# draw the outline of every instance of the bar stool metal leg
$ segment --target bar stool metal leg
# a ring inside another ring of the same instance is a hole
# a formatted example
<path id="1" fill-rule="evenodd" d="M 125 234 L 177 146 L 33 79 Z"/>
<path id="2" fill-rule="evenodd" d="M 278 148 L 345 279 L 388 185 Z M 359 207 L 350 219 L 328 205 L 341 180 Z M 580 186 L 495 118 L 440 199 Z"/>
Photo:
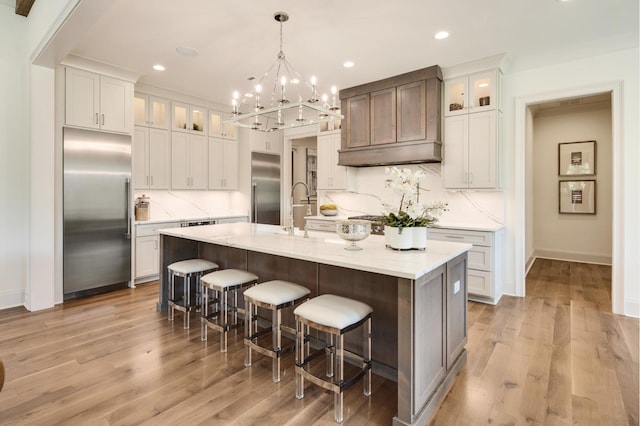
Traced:
<path id="1" fill-rule="evenodd" d="M 364 340 L 365 344 L 364 353 L 366 357 L 366 362 L 371 362 L 371 318 L 369 318 L 366 323 L 364 330 L 365 335 Z M 371 369 L 369 368 L 364 378 L 364 396 L 371 396 Z"/>
<path id="2" fill-rule="evenodd" d="M 220 352 L 227 352 L 227 331 L 226 326 L 228 323 L 228 291 L 222 291 L 220 295 L 220 307 L 222 319 L 222 324 L 224 324 L 225 329 L 220 333 L 221 337 L 220 338 Z"/>
<path id="3" fill-rule="evenodd" d="M 189 329 L 189 314 L 191 303 L 191 293 L 190 289 L 191 281 L 191 275 L 186 275 L 188 276 L 183 277 L 183 286 L 185 305 L 186 309 L 183 318 L 183 329 Z"/>
<path id="4" fill-rule="evenodd" d="M 296 334 L 295 353 L 296 365 L 302 365 L 306 357 L 305 352 L 305 328 L 304 324 L 300 321 L 296 321 Z M 296 398 L 301 400 L 304 396 L 304 377 L 300 374 L 295 374 L 296 394 Z"/>
<path id="5" fill-rule="evenodd" d="M 272 363 L 272 378 L 275 383 L 278 383 L 280 380 L 280 357 L 282 348 L 281 333 L 280 323 L 281 321 L 281 309 L 275 309 L 272 313 L 272 338 L 273 348 L 275 353 L 275 357 Z"/>
<path id="6" fill-rule="evenodd" d="M 175 274 L 172 272 L 170 272 L 170 300 L 175 300 Z M 169 321 L 173 321 L 174 319 L 174 308 L 172 304 L 169 304 L 168 322 Z"/>
<path id="7" fill-rule="evenodd" d="M 344 380 L 343 362 L 344 358 L 343 350 L 344 338 L 342 334 L 335 337 L 336 344 L 334 348 L 336 361 L 335 362 L 335 372 L 334 383 L 341 389 Z M 334 393 L 334 418 L 337 423 L 343 423 L 343 392 L 341 391 Z"/>

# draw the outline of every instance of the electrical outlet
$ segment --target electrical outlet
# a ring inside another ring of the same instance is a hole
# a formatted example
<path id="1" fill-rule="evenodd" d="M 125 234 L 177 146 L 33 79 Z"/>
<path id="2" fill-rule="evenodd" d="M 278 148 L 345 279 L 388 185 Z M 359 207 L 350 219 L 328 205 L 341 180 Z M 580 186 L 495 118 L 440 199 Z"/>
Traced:
<path id="1" fill-rule="evenodd" d="M 454 294 L 456 294 L 460 291 L 461 285 L 460 280 L 459 280 L 455 282 L 454 283 Z"/>

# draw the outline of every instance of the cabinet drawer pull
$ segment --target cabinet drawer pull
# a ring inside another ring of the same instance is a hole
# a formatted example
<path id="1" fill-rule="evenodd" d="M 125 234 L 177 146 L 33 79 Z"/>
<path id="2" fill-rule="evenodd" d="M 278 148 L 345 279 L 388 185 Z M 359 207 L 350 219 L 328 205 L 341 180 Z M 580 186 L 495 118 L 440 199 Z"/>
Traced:
<path id="1" fill-rule="evenodd" d="M 466 238 L 464 236 L 450 235 L 446 235 L 447 238 L 454 239 L 462 239 Z"/>
<path id="2" fill-rule="evenodd" d="M 95 113 L 95 124 L 97 125 L 99 124 L 99 120 L 98 113 Z"/>

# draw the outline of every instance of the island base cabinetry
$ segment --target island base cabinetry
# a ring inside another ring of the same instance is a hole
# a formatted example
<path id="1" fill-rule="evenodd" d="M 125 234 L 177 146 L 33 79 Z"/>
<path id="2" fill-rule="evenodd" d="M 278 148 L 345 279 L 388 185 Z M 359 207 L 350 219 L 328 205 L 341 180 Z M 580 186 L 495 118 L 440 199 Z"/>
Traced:
<path id="1" fill-rule="evenodd" d="M 374 373 L 397 382 L 398 414 L 391 420 L 394 425 L 409 425 L 426 424 L 432 416 L 452 385 L 456 376 L 466 361 L 467 321 L 467 253 L 463 252 L 416 279 L 412 279 L 295 258 L 289 256 L 264 253 L 260 251 L 229 246 L 224 242 L 205 242 L 161 233 L 161 277 L 158 310 L 166 310 L 168 291 L 167 265 L 175 261 L 198 257 L 217 262 L 223 269 L 232 268 L 245 269 L 258 275 L 261 281 L 274 280 L 290 280 L 311 289 L 310 297 L 330 293 L 359 300 L 373 307 L 372 324 L 372 365 Z M 357 353 L 362 350 L 357 339 L 345 339 L 345 348 Z"/>

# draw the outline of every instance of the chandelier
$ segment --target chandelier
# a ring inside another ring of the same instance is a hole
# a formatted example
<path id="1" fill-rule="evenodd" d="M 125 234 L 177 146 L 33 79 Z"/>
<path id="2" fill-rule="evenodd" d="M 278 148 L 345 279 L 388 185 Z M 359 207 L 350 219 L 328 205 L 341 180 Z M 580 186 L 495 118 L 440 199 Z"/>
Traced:
<path id="1" fill-rule="evenodd" d="M 338 91 L 334 85 L 331 89 L 331 102 L 327 94 L 318 97 L 315 75 L 306 82 L 286 58 L 283 49 L 283 23 L 289 20 L 287 12 L 275 12 L 274 18 L 280 25 L 280 50 L 274 62 L 258 81 L 251 91 L 245 94 L 241 100 L 237 90 L 233 95 L 231 117 L 223 121 L 236 126 L 266 132 L 328 122 L 342 119 L 336 99 Z M 264 100 L 265 92 L 265 87 L 271 87 L 270 99 Z M 250 110 L 242 113 L 241 109 Z"/>

